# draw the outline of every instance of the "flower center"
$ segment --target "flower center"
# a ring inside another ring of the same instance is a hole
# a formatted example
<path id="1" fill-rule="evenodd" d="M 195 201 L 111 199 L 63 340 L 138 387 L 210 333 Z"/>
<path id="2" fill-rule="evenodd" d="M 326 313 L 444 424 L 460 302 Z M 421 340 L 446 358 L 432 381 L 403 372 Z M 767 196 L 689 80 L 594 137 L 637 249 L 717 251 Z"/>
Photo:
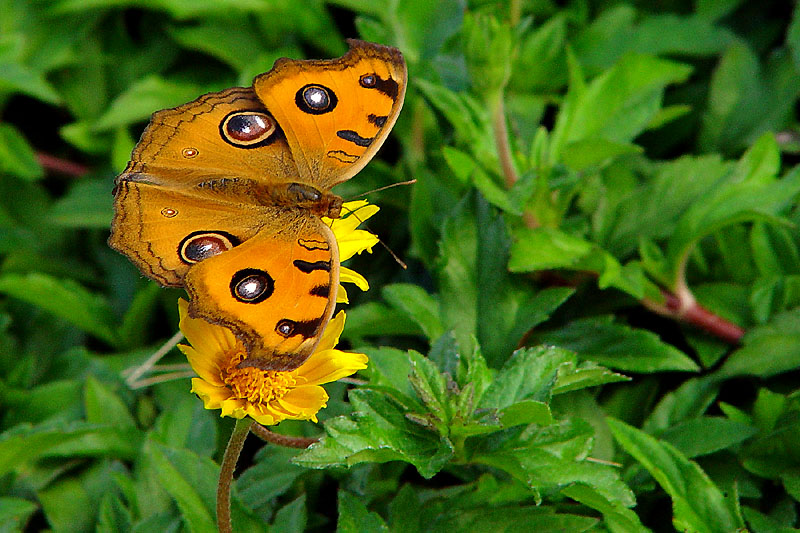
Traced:
<path id="1" fill-rule="evenodd" d="M 294 376 L 289 372 L 284 371 L 264 370 L 252 367 L 238 368 L 237 365 L 243 361 L 246 353 L 238 351 L 229 357 L 229 365 L 223 369 L 221 377 L 226 386 L 231 390 L 234 396 L 254 404 L 268 403 L 281 398 L 293 388 L 296 382 Z"/>

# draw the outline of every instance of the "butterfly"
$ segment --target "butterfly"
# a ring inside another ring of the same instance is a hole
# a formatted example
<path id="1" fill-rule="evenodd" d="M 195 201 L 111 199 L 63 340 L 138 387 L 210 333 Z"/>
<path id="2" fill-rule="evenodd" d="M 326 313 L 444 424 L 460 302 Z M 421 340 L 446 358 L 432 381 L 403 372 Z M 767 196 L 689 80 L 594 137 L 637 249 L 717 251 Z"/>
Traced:
<path id="1" fill-rule="evenodd" d="M 270 370 L 294 370 L 313 353 L 334 310 L 339 276 L 338 245 L 330 229 L 319 217 L 338 218 L 343 200 L 329 190 L 352 177 L 368 163 L 386 139 L 402 108 L 407 82 L 407 69 L 401 53 L 395 48 L 349 39 L 350 50 L 342 58 L 327 60 L 278 59 L 271 70 L 255 77 L 252 87 L 238 87 L 207 94 L 187 104 L 154 113 L 123 172 L 115 179 L 114 212 L 109 245 L 129 258 L 144 275 L 167 287 L 184 287 L 190 297 L 189 314 L 231 329 L 249 353 L 241 365 Z"/>

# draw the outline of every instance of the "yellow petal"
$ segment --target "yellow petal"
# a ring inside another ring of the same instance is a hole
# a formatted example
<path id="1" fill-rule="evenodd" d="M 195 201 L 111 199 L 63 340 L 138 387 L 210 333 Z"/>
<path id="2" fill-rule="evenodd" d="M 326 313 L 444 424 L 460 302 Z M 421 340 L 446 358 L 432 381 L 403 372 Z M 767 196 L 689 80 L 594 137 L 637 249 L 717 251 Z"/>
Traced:
<path id="1" fill-rule="evenodd" d="M 344 261 L 366 250 L 371 253 L 371 249 L 380 241 L 377 236 L 367 231 L 361 230 L 354 230 L 343 235 L 337 238 L 339 249 L 340 261 Z"/>
<path id="2" fill-rule="evenodd" d="M 359 288 L 363 291 L 367 291 L 369 288 L 369 284 L 367 280 L 360 274 L 346 267 L 340 267 L 340 283 L 353 283 Z"/>
<path id="3" fill-rule="evenodd" d="M 269 409 L 258 409 L 264 406 L 255 406 L 248 404 L 245 409 L 246 414 L 248 415 L 261 425 L 275 425 L 287 417 L 284 416 L 276 416 L 276 414 Z"/>
<path id="4" fill-rule="evenodd" d="M 179 307 L 180 321 L 179 326 L 187 340 L 195 349 L 204 354 L 209 354 L 221 351 L 231 350 L 236 344 L 236 339 L 232 332 L 226 328 L 212 324 L 200 318 L 191 318 L 188 314 L 188 302 L 182 298 L 178 300 Z"/>
<path id="5" fill-rule="evenodd" d="M 323 216 L 323 221 L 330 226 L 338 238 L 340 233 L 351 231 L 378 212 L 380 208 L 376 205 L 370 204 L 365 200 L 356 200 L 358 201 L 345 202 L 342 206 L 341 217 L 337 219 L 330 219 Z"/>
<path id="6" fill-rule="evenodd" d="M 316 414 L 321 408 L 325 407 L 329 398 L 327 393 L 322 387 L 316 386 L 310 386 L 308 387 L 300 387 L 291 391 L 278 401 L 283 408 L 290 412 L 295 413 L 290 418 L 299 419 L 310 419 L 317 422 Z"/>
<path id="7" fill-rule="evenodd" d="M 199 378 L 192 378 L 191 382 L 192 386 L 190 392 L 197 394 L 203 402 L 206 409 L 217 409 L 221 407 L 224 401 L 230 398 L 232 392 L 226 387 L 221 387 L 213 385 Z"/>
<path id="8" fill-rule="evenodd" d="M 210 384 L 217 386 L 224 386 L 224 382 L 220 378 L 221 351 L 219 354 L 204 354 L 199 352 L 190 346 L 179 344 L 178 347 L 186 357 L 191 367 L 198 376 Z"/>
<path id="9" fill-rule="evenodd" d="M 325 350 L 331 349 L 335 347 L 343 330 L 346 319 L 346 315 L 344 311 L 339 311 L 330 321 L 325 328 L 322 335 L 319 343 L 315 351 L 315 353 Z"/>
<path id="10" fill-rule="evenodd" d="M 246 411 L 249 404 L 244 400 L 236 398 L 231 398 L 222 402 L 220 416 L 230 416 L 239 419 L 244 418 L 248 414 Z"/>
<path id="11" fill-rule="evenodd" d="M 368 357 L 364 354 L 332 349 L 314 353 L 296 372 L 304 378 L 307 385 L 317 385 L 332 382 L 352 374 L 367 367 Z"/>
<path id="12" fill-rule="evenodd" d="M 348 304 L 349 300 L 346 289 L 340 284 L 339 285 L 337 291 L 336 299 L 336 303 L 341 303 Z M 339 267 L 342 268 L 344 267 Z"/>

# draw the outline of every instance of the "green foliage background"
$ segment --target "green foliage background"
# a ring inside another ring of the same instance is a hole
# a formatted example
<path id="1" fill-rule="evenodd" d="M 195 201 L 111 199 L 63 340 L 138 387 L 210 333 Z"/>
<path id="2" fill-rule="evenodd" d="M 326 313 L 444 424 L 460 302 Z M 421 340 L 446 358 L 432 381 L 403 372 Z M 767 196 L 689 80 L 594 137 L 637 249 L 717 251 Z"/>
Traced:
<path id="1" fill-rule="evenodd" d="M 177 291 L 159 289 L 105 245 L 111 216 L 111 186 L 151 113 L 230 86 L 247 84 L 280 57 L 337 57 L 346 51 L 346 36 L 399 46 L 409 63 L 410 84 L 403 114 L 380 157 L 337 192 L 345 197 L 414 177 L 418 184 L 369 196 L 383 208 L 370 225 L 410 266 L 405 272 L 383 251 L 355 258 L 349 265 L 368 277 L 372 290 L 352 296 L 343 342 L 371 355 L 361 386 L 334 385 L 320 424 L 282 423 L 279 433 L 325 437 L 303 453 L 247 441 L 234 496 L 235 531 L 599 531 L 797 532 L 800 484 L 800 233 L 797 107 L 800 94 L 800 11 L 788 3 L 721 0 L 646 2 L 511 0 L 504 2 L 453 0 L 140 0 L 1 0 L 0 19 L 0 531 L 213 531 L 217 466 L 232 425 L 189 394 L 187 377 L 133 390 L 124 382 L 123 371 L 140 363 L 177 330 Z M 185 363 L 176 351 L 165 362 Z"/>

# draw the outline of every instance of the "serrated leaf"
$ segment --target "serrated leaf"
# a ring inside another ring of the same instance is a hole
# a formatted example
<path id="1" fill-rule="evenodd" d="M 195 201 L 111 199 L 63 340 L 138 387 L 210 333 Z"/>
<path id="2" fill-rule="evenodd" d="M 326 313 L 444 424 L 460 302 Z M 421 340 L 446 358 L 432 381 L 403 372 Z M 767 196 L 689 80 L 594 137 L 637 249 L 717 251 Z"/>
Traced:
<path id="1" fill-rule="evenodd" d="M 523 400 L 548 401 L 555 385 L 559 370 L 563 364 L 573 362 L 576 358 L 575 354 L 566 350 L 550 347 L 537 347 L 518 350 L 496 375 L 492 383 L 481 398 L 479 407 L 501 409 Z"/>
<path id="2" fill-rule="evenodd" d="M 410 350 L 409 355 L 411 362 L 411 372 L 409 379 L 418 397 L 424 404 L 436 420 L 435 424 L 449 425 L 452 414 L 448 394 L 448 386 L 445 378 L 440 372 L 434 362 L 418 353 Z"/>
<path id="3" fill-rule="evenodd" d="M 606 368 L 589 361 L 577 364 L 573 360 L 564 364 L 559 368 L 556 382 L 553 390 L 553 394 L 561 394 L 590 387 L 598 386 L 603 384 L 624 381 L 630 381 L 629 377 L 611 371 Z"/>
<path id="4" fill-rule="evenodd" d="M 576 483 L 583 483 L 592 487 L 610 501 L 629 507 L 634 503 L 633 493 L 620 479 L 618 469 L 585 460 L 591 450 L 594 432 L 589 423 L 578 420 L 538 428 L 527 427 L 524 431 L 518 428 L 487 436 L 476 437 L 470 440 L 471 460 L 476 463 L 489 465 L 503 470 L 529 487 L 542 491 L 560 488 Z"/>
<path id="5" fill-rule="evenodd" d="M 318 443 L 311 446 L 294 459 L 294 463 L 311 468 L 323 468 L 335 466 L 348 466 L 364 462 L 385 462 L 400 459 L 414 465 L 423 477 L 429 478 L 439 471 L 453 455 L 453 448 L 449 441 L 407 418 L 404 409 L 391 399 L 379 392 L 366 389 L 350 391 L 349 397 L 354 409 L 353 420 L 341 416 L 325 422 L 326 436 Z"/>

